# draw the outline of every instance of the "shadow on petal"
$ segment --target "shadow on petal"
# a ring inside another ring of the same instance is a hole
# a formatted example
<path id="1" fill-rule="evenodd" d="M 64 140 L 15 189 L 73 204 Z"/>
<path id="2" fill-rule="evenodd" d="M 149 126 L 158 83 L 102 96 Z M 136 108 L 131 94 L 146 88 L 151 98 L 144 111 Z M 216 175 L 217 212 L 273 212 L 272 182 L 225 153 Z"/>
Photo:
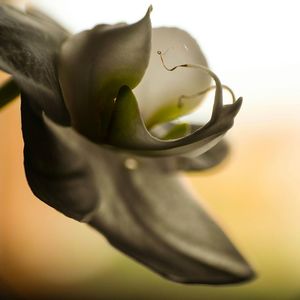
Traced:
<path id="1" fill-rule="evenodd" d="M 87 219 L 94 211 L 99 204 L 99 190 L 95 182 L 93 171 L 89 165 L 85 160 L 80 147 L 76 140 L 71 137 L 69 133 L 70 129 L 66 129 L 64 139 L 48 124 L 52 124 L 49 119 L 35 114 L 31 108 L 27 97 L 23 93 L 21 102 L 22 124 L 22 128 L 24 143 L 24 163 L 27 180 L 33 192 L 38 198 L 59 211 L 72 218 L 79 220 Z"/>
<path id="2" fill-rule="evenodd" d="M 169 158 L 149 158 L 139 157 L 106 149 L 89 141 L 75 132 L 51 122 L 53 131 L 58 132 L 63 140 L 72 138 L 79 145 L 83 156 L 93 170 L 97 187 L 101 192 L 101 204 L 90 216 L 89 224 L 104 235 L 113 246 L 167 278 L 171 280 L 186 283 L 196 283 L 219 284 L 241 282 L 253 278 L 254 273 L 248 264 L 221 229 L 203 208 L 188 189 L 181 176 L 174 172 L 169 172 Z"/>
<path id="3" fill-rule="evenodd" d="M 128 168 L 126 155 L 117 155 L 113 152 L 94 148 L 89 152 L 93 152 L 96 158 L 94 166 L 98 171 L 99 184 L 103 193 L 103 201 L 97 212 L 91 220 L 89 224 L 105 235 L 112 245 L 164 276 L 172 280 L 185 283 L 202 283 L 217 284 L 232 283 L 247 280 L 253 277 L 253 272 L 249 266 L 220 228 L 198 203 L 177 174 L 165 173 L 162 165 L 163 159 L 140 158 L 134 157 L 129 158 L 136 160 L 135 168 Z M 113 179 L 114 185 L 110 184 Z"/>

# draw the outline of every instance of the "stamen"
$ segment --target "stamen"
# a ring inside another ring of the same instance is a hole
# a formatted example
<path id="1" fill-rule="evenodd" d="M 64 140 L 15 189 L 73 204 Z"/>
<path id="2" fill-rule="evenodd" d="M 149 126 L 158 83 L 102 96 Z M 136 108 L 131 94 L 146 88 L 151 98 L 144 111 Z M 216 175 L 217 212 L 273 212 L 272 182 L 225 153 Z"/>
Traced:
<path id="1" fill-rule="evenodd" d="M 163 58 L 163 54 L 161 51 L 157 51 L 157 53 L 160 57 L 163 67 L 168 71 L 173 71 L 177 69 L 178 68 L 196 68 L 201 70 L 207 73 L 212 77 L 215 82 L 215 86 L 214 87 L 216 91 L 215 90 L 215 95 L 213 108 L 212 115 L 210 121 L 211 121 L 215 120 L 218 116 L 220 110 L 222 109 L 223 105 L 223 97 L 222 90 L 224 87 L 215 73 L 205 66 L 198 64 L 183 64 L 177 65 L 171 68 L 167 66 L 166 65 Z M 235 97 L 232 91 L 226 87 L 225 89 L 227 89 L 231 94 L 235 102 Z M 199 92 L 200 94 L 208 92 L 211 88 L 209 87 L 208 89 Z M 180 100 L 179 98 L 179 104 L 182 100 L 183 99 Z"/>
<path id="2" fill-rule="evenodd" d="M 184 64 L 178 65 L 172 68 L 168 68 L 165 63 L 163 57 L 163 55 L 167 52 L 163 53 L 161 51 L 157 51 L 157 53 L 160 57 L 162 63 L 165 69 L 169 71 L 173 71 L 178 68 L 181 67 L 188 67 L 188 64 Z"/>
<path id="3" fill-rule="evenodd" d="M 177 103 L 178 108 L 179 108 L 183 107 L 184 103 L 183 102 L 184 99 L 190 99 L 195 98 L 204 94 L 205 94 L 214 89 L 216 89 L 216 87 L 217 86 L 213 85 L 201 91 L 191 95 L 181 95 L 178 100 L 178 105 Z M 234 93 L 231 89 L 231 88 L 225 85 L 222 85 L 222 88 L 230 93 L 232 99 L 233 104 L 236 100 L 235 94 Z"/>

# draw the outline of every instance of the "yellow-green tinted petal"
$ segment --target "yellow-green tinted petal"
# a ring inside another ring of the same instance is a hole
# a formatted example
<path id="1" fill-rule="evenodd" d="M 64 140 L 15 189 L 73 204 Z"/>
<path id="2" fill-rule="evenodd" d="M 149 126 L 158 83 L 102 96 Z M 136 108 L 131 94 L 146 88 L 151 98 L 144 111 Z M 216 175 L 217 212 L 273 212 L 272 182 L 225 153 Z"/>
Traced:
<path id="1" fill-rule="evenodd" d="M 67 40 L 64 44 L 61 51 L 58 67 L 59 71 L 59 78 L 68 110 L 70 114 L 73 127 L 82 134 L 96 142 L 101 142 L 106 133 L 110 120 L 115 98 L 121 86 L 126 85 L 133 89 L 139 83 L 143 76 L 149 61 L 151 41 L 151 31 L 150 12 L 150 8 L 143 19 L 133 25 L 119 24 L 113 26 L 107 25 L 99 25 L 91 30 L 85 31 L 78 34 Z"/>
<path id="2" fill-rule="evenodd" d="M 173 72 L 168 72 L 163 65 L 157 51 L 161 51 L 166 64 L 171 67 L 177 65 L 189 63 L 207 66 L 207 62 L 200 48 L 195 40 L 186 32 L 177 28 L 169 28 L 163 27 L 153 29 L 152 34 L 152 41 L 150 62 L 144 77 L 142 81 L 134 91 L 137 97 L 141 111 L 143 117 L 147 126 L 152 126 L 156 124 L 172 120 L 190 112 L 201 103 L 204 97 L 203 95 L 186 100 L 179 108 L 178 101 L 181 95 L 189 95 L 197 93 L 205 89 L 210 85 L 211 79 L 206 73 L 195 70 L 180 69 Z"/>

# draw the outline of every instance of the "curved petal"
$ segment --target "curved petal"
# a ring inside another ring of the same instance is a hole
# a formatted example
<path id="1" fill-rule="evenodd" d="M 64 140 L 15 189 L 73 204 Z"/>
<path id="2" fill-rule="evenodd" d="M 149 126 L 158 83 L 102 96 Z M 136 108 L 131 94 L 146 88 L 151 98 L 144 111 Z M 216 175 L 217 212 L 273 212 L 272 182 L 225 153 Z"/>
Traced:
<path id="1" fill-rule="evenodd" d="M 21 110 L 22 114 L 22 127 L 24 143 L 24 165 L 28 182 L 34 194 L 43 201 L 66 215 L 75 219 L 80 220 L 88 218 L 90 214 L 94 212 L 99 203 L 99 192 L 98 188 L 95 184 L 94 173 L 82 154 L 80 146 L 76 140 L 72 139 L 70 129 L 65 129 L 65 136 L 62 137 L 48 125 L 49 121 L 46 117 L 42 118 L 41 116 L 34 113 L 29 104 L 28 97 L 24 94 L 22 94 Z"/>
<path id="2" fill-rule="evenodd" d="M 168 172 L 186 171 L 190 172 L 197 171 L 202 171 L 214 167 L 222 162 L 227 156 L 229 152 L 229 147 L 227 143 L 223 139 L 220 142 L 210 149 L 201 155 L 196 157 L 192 157 L 183 155 L 179 156 L 173 156 L 164 158 L 165 171 Z M 165 123 L 159 126 L 157 126 L 150 132 L 156 135 L 155 136 L 163 139 L 176 138 L 180 138 L 189 134 L 195 131 L 199 128 L 200 124 L 175 123 L 171 122 L 169 123 Z"/>
<path id="3" fill-rule="evenodd" d="M 231 105 L 223 105 L 221 87 L 216 92 L 216 98 L 211 119 L 208 123 L 191 134 L 182 138 L 175 140 L 161 140 L 151 135 L 144 124 L 138 108 L 137 102 L 133 94 L 129 88 L 124 85 L 120 91 L 116 101 L 115 107 L 107 140 L 107 144 L 122 148 L 138 154 L 152 156 L 187 155 L 198 156 L 204 153 L 217 144 L 226 132 L 233 124 L 233 120 L 240 108 L 242 102 L 241 98 Z"/>
<path id="4" fill-rule="evenodd" d="M 0 68 L 6 72 L 11 74 L 21 90 L 31 95 L 30 99 L 32 107 L 37 111 L 44 111 L 52 118 L 56 121 L 62 124 L 67 124 L 69 120 L 68 114 L 62 98 L 55 67 L 55 63 L 56 55 L 62 43 L 68 36 L 67 32 L 53 21 L 43 20 L 41 15 L 37 16 L 34 12 L 27 14 L 7 5 L 0 4 Z"/>
<path id="5" fill-rule="evenodd" d="M 228 155 L 229 151 L 229 146 L 227 142 L 223 139 L 217 144 L 209 150 L 201 155 L 195 157 L 183 156 L 171 157 L 169 158 L 170 162 L 169 164 L 170 170 L 168 171 L 185 171 L 190 172 L 197 171 L 201 171 L 212 168 L 216 166 L 222 162 Z M 189 127 L 190 131 L 195 132 L 199 127 L 199 123 L 198 125 L 194 124 L 190 124 Z"/>
<path id="6" fill-rule="evenodd" d="M 118 24 L 114 26 L 104 25 L 98 25 L 94 29 L 82 32 L 65 41 L 60 54 L 59 66 L 59 77 L 67 107 L 70 113 L 73 127 L 93 141 L 101 142 L 106 133 L 108 127 L 115 98 L 121 86 L 127 85 L 133 88 L 137 85 L 143 76 L 149 60 L 150 51 L 151 35 L 150 8 L 144 18 L 135 24 L 131 25 Z"/>
<path id="7" fill-rule="evenodd" d="M 101 191 L 101 204 L 90 217 L 89 224 L 106 236 L 110 243 L 118 249 L 171 280 L 189 283 L 201 283 L 220 284 L 244 281 L 253 277 L 253 272 L 249 266 L 220 228 L 195 199 L 177 174 L 168 172 L 169 158 L 144 158 L 130 156 L 106 149 L 90 142 L 73 131 L 71 137 L 69 130 L 48 120 L 48 126 L 64 140 L 72 140 L 80 145 L 83 156 L 93 169 L 98 187 Z"/>
<path id="8" fill-rule="evenodd" d="M 173 168 L 177 170 L 188 171 L 200 171 L 208 169 L 214 167 L 219 164 L 227 157 L 228 153 L 228 146 L 224 141 L 220 141 L 219 143 L 203 154 L 199 156 L 194 158 L 181 156 L 173 158 L 175 161 L 173 164 Z"/>
<path id="9" fill-rule="evenodd" d="M 97 212 L 90 221 L 91 225 L 105 235 L 112 245 L 164 276 L 171 280 L 187 283 L 203 283 L 218 284 L 238 282 L 249 279 L 253 276 L 253 272 L 249 266 L 212 218 L 207 214 L 188 190 L 178 175 L 164 172 L 163 167 L 164 161 L 160 159 L 132 158 L 102 150 L 97 153 L 98 160 L 93 164 L 98 169 L 99 183 L 103 192 L 103 201 Z M 111 177 L 103 176 L 109 170 Z M 110 184 L 113 178 L 114 185 Z"/>
<path id="10" fill-rule="evenodd" d="M 195 40 L 186 32 L 177 28 L 163 28 L 154 28 L 152 32 L 152 41 L 150 61 L 144 77 L 141 82 L 134 91 L 137 97 L 141 111 L 143 117 L 147 126 L 151 127 L 156 124 L 172 120 L 190 112 L 201 103 L 204 97 L 200 96 L 185 101 L 183 106 L 178 107 L 179 96 L 195 94 L 205 89 L 210 85 L 211 79 L 206 73 L 195 70 L 180 70 L 180 72 L 168 72 L 164 67 L 156 51 L 163 51 L 167 65 L 177 65 L 191 63 L 207 66 L 207 62 L 200 48 Z"/>

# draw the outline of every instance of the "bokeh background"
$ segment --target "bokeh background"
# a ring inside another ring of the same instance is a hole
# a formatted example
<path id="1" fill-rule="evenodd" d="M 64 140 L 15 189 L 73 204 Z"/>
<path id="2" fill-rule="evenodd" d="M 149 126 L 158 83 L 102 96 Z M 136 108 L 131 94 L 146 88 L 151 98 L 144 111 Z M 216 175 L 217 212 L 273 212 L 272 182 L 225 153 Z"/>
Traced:
<path id="1" fill-rule="evenodd" d="M 87 0 L 83 1 L 59 0 L 36 0 L 32 2 L 59 20 L 72 31 L 76 32 L 99 23 L 132 22 L 140 18 L 150 3 L 155 7 L 152 16 L 153 26 L 174 25 L 187 30 L 196 38 L 207 56 L 211 67 L 219 76 L 224 83 L 232 87 L 237 95 L 244 96 L 244 103 L 233 128 L 227 136 L 231 146 L 231 154 L 220 166 L 207 171 L 188 175 L 188 179 L 204 204 L 217 218 L 257 271 L 259 277 L 251 283 L 224 287 L 188 286 L 169 282 L 159 277 L 112 248 L 103 237 L 85 225 L 67 218 L 35 198 L 30 191 L 26 182 L 22 162 L 22 142 L 20 120 L 20 101 L 16 101 L 0 111 L 0 280 L 0 299 L 128 299 L 200 299 L 204 300 L 225 299 L 300 300 L 300 198 L 299 194 L 300 146 L 300 80 L 299 1 L 216 0 L 202 1 L 137 0 L 117 1 Z M 4 80 L 6 75 L 1 73 L 0 80 Z M 197 111 L 192 117 L 197 119 Z"/>

